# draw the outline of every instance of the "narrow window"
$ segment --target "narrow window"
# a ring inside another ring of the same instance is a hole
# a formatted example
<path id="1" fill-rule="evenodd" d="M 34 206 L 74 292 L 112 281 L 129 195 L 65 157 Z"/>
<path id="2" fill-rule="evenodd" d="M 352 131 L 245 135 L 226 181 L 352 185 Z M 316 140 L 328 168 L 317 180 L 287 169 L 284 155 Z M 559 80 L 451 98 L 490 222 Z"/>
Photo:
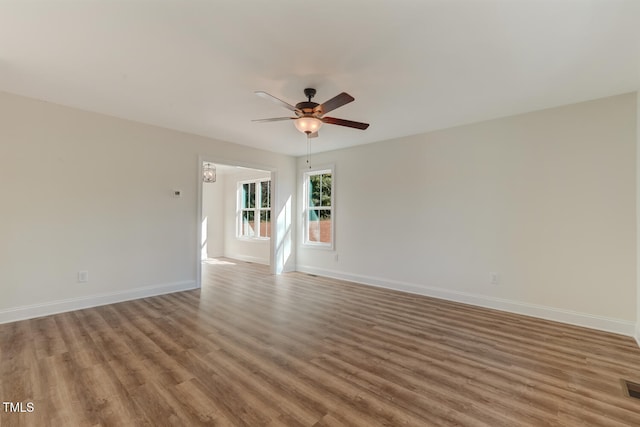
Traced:
<path id="1" fill-rule="evenodd" d="M 263 239 L 271 237 L 271 180 L 253 180 L 247 181 L 239 182 L 238 195 L 238 237 L 244 238 Z"/>
<path id="2" fill-rule="evenodd" d="M 331 169 L 311 171 L 304 173 L 305 189 L 305 220 L 304 243 L 309 245 L 332 248 L 333 246 L 333 174 Z"/>

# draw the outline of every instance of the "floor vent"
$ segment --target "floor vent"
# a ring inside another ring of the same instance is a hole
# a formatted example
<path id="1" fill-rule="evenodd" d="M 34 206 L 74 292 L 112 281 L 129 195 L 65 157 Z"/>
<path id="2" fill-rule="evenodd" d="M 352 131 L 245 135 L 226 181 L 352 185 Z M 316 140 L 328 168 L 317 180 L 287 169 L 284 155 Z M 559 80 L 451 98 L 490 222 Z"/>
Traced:
<path id="1" fill-rule="evenodd" d="M 317 275 L 309 273 L 307 273 L 308 276 L 313 277 L 317 277 Z"/>
<path id="2" fill-rule="evenodd" d="M 625 392 L 627 396 L 638 399 L 640 399 L 640 384 L 635 383 L 625 380 L 623 380 L 623 387 Z"/>

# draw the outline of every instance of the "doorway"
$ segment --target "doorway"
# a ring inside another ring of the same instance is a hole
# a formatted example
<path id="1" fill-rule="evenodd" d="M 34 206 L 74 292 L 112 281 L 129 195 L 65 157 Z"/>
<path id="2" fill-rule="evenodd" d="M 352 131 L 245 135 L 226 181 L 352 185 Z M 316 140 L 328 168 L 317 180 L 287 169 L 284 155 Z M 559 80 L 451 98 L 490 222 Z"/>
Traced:
<path id="1" fill-rule="evenodd" d="M 206 159 L 200 159 L 202 175 L 204 179 L 200 180 L 199 215 L 199 241 L 198 284 L 202 282 L 202 262 L 212 262 L 221 258 L 273 266 L 272 224 L 272 208 L 275 204 L 274 171 L 252 167 L 210 161 Z"/>

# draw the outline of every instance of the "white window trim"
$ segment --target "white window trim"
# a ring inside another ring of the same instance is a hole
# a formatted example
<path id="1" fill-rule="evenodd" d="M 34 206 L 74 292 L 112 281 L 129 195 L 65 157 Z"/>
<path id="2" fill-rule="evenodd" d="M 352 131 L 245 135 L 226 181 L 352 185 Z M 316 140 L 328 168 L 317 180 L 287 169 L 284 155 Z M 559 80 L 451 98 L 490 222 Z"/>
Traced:
<path id="1" fill-rule="evenodd" d="M 271 239 L 270 237 L 263 237 L 258 234 L 260 233 L 259 228 L 256 235 L 252 236 L 245 236 L 241 234 L 242 228 L 242 213 L 243 211 L 241 197 L 243 185 L 249 183 L 256 183 L 256 200 L 255 202 L 256 208 L 252 209 L 256 211 L 257 215 L 254 215 L 254 220 L 259 223 L 260 211 L 269 211 L 270 213 L 271 232 L 273 233 L 273 219 L 272 215 L 273 193 L 273 185 L 271 178 L 268 178 L 262 178 L 242 180 L 237 182 L 236 202 L 237 206 L 236 213 L 236 239 L 246 241 L 267 241 Z M 262 195 L 258 196 L 260 184 L 266 181 L 270 182 L 270 208 L 259 208 L 258 202 Z"/>
<path id="2" fill-rule="evenodd" d="M 335 194 L 336 186 L 335 165 L 326 165 L 319 167 L 302 171 L 302 185 L 303 189 L 302 206 L 302 222 L 303 226 L 302 235 L 302 246 L 306 248 L 310 248 L 335 251 L 335 218 L 336 214 L 335 207 Z M 309 219 L 308 186 L 308 177 L 311 175 L 323 174 L 321 173 L 330 173 L 332 177 L 331 196 L 331 242 L 328 243 L 308 241 Z"/>

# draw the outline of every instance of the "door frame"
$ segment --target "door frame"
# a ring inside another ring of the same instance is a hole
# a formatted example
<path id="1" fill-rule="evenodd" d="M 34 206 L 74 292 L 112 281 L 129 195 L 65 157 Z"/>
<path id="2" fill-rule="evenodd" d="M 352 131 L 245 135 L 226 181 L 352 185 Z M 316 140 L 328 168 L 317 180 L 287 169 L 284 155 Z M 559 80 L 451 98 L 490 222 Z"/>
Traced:
<path id="1" fill-rule="evenodd" d="M 203 163 L 207 162 L 224 165 L 241 167 L 265 171 L 270 173 L 271 181 L 271 204 L 272 214 L 271 219 L 272 223 L 271 230 L 269 257 L 269 263 L 271 274 L 277 274 L 277 269 L 275 264 L 276 243 L 278 240 L 278 227 L 273 227 L 273 214 L 274 210 L 278 205 L 278 196 L 277 169 L 266 165 L 234 160 L 224 159 L 208 155 L 198 155 L 197 171 L 196 196 L 197 203 L 196 208 L 196 243 L 197 247 L 196 254 L 196 287 L 201 289 L 202 283 L 202 263 L 201 259 L 202 247 L 201 241 L 202 235 L 203 184 Z"/>

